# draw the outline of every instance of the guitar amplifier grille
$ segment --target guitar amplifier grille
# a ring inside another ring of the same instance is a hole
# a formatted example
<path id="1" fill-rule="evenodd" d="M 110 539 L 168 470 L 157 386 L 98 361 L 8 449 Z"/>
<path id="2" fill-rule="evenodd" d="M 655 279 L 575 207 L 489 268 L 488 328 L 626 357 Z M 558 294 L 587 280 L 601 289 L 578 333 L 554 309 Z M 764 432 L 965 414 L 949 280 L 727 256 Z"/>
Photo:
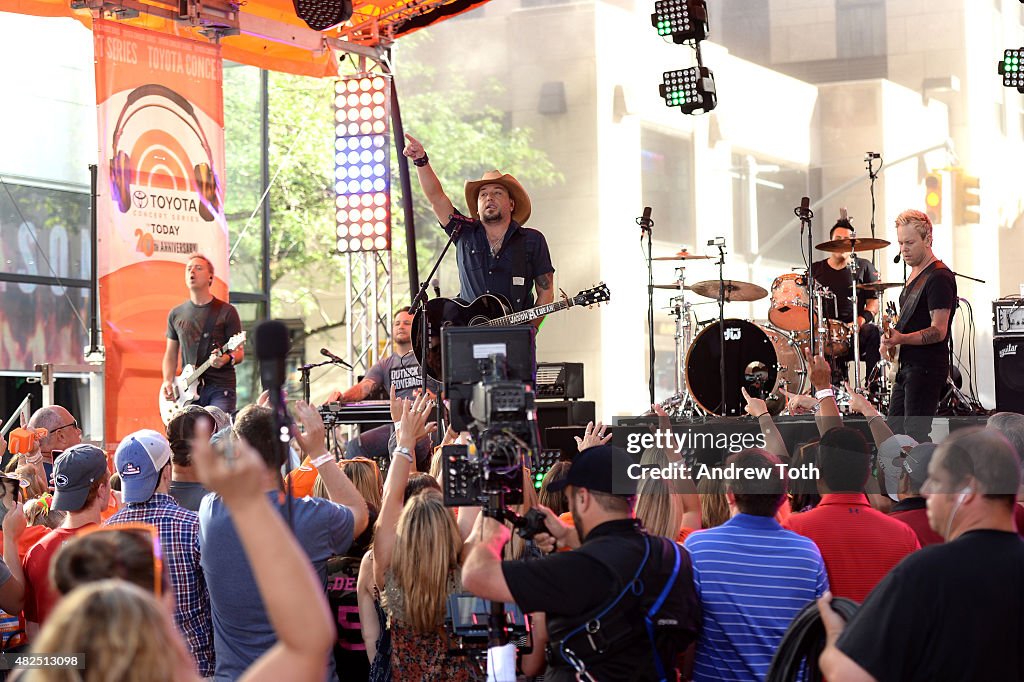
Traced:
<path id="1" fill-rule="evenodd" d="M 997 337 L 993 339 L 993 355 L 996 396 L 996 411 L 1024 412 L 1024 335 Z"/>
<path id="2" fill-rule="evenodd" d="M 584 376 L 583 363 L 537 363 L 537 397 L 543 399 L 579 399 L 584 397 Z"/>

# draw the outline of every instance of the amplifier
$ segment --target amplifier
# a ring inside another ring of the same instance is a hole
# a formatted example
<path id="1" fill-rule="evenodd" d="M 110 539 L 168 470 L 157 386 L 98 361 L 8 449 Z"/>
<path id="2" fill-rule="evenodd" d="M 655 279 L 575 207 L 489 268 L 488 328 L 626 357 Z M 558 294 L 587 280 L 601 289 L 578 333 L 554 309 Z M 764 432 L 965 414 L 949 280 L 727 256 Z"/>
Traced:
<path id="1" fill-rule="evenodd" d="M 1001 336 L 993 339 L 993 357 L 995 381 L 996 405 L 996 410 L 1024 413 L 1024 334 L 1015 336 Z"/>
<path id="2" fill-rule="evenodd" d="M 576 363 L 561 362 L 557 363 L 537 363 L 536 397 L 540 399 L 579 399 L 584 397 L 584 368 L 583 363 Z"/>
<path id="3" fill-rule="evenodd" d="M 1024 335 L 1024 298 L 1014 297 L 1001 299 L 993 302 L 993 337 L 1011 335 Z"/>

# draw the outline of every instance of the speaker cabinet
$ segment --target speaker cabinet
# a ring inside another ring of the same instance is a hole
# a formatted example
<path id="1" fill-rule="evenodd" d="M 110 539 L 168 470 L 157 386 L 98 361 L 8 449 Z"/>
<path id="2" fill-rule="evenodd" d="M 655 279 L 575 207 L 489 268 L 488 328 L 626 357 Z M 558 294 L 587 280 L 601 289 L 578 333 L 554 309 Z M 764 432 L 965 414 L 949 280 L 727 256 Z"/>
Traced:
<path id="1" fill-rule="evenodd" d="M 996 404 L 997 411 L 1006 411 L 1024 413 L 1024 336 L 1006 336 L 993 338 L 993 355 L 995 382 Z"/>

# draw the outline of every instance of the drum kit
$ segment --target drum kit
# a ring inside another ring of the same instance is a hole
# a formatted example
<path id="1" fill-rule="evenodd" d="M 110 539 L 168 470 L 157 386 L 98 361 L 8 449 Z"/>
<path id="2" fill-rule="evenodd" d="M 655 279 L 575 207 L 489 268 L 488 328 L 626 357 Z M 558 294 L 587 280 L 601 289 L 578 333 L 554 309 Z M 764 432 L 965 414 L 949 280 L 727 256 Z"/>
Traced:
<path id="1" fill-rule="evenodd" d="M 858 321 L 843 322 L 823 316 L 824 304 L 831 299 L 834 311 L 836 294 L 818 284 L 809 292 L 806 271 L 788 272 L 775 278 L 769 289 L 745 281 L 714 279 L 687 284 L 686 267 L 690 261 L 708 260 L 714 257 L 688 253 L 685 249 L 671 256 L 657 257 L 652 260 L 678 262 L 676 282 L 652 285 L 657 289 L 674 291 L 668 310 L 675 320 L 674 394 L 660 404 L 672 417 L 742 416 L 746 404 L 742 392 L 765 400 L 771 413 L 778 414 L 786 407 L 783 391 L 793 394 L 805 393 L 810 387 L 807 359 L 813 333 L 816 352 L 831 356 L 844 356 L 852 349 L 859 356 Z M 694 313 L 695 306 L 722 301 L 726 303 L 758 301 L 771 296 L 767 323 L 728 318 L 700 322 Z M 832 253 L 850 253 L 885 248 L 890 242 L 880 239 L 849 238 L 833 240 L 816 245 L 817 250 Z M 882 295 L 886 289 L 903 284 L 875 282 L 854 287 L 853 301 L 855 310 L 857 294 L 872 291 Z M 889 392 L 875 380 L 871 384 L 878 393 Z M 855 386 L 861 386 L 859 370 L 855 362 Z M 855 273 L 856 261 L 850 258 L 850 270 Z M 708 300 L 694 302 L 690 293 Z M 723 399 L 722 364 L 726 378 Z M 841 391 L 836 392 L 840 402 L 844 402 Z M 722 343 L 727 351 L 722 362 Z"/>

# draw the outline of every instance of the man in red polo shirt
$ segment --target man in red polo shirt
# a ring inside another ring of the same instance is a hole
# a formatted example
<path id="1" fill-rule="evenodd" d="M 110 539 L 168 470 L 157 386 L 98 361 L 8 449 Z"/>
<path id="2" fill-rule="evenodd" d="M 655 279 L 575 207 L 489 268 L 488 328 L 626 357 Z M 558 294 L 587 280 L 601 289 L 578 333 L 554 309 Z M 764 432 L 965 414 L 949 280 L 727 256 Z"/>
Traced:
<path id="1" fill-rule="evenodd" d="M 869 449 L 866 441 L 857 431 L 846 427 L 837 427 L 824 434 L 819 444 L 818 465 L 820 476 L 817 483 L 822 499 L 816 508 L 807 512 L 791 515 L 785 524 L 788 528 L 813 540 L 820 550 L 826 566 L 832 594 L 861 602 L 878 582 L 907 555 L 920 548 L 917 536 L 909 526 L 872 508 L 864 492 L 870 469 Z"/>

